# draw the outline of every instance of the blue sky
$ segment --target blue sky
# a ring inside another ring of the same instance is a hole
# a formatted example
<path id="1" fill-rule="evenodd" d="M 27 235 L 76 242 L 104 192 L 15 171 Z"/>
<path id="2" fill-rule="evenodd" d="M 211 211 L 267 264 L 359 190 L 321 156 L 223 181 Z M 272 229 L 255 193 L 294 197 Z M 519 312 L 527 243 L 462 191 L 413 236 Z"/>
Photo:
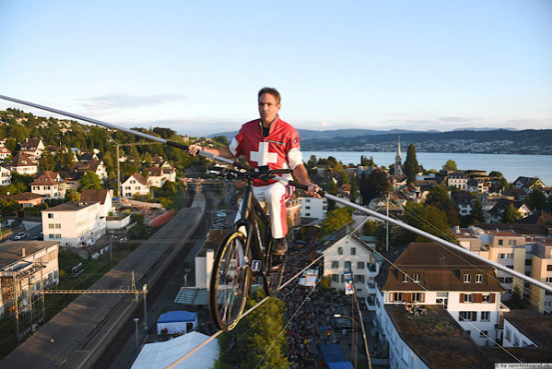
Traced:
<path id="1" fill-rule="evenodd" d="M 195 136 L 239 129 L 241 123 L 257 117 L 256 94 L 262 86 L 275 86 L 283 96 L 281 117 L 298 128 L 321 130 L 345 128 L 443 130 L 480 127 L 551 128 L 552 79 L 551 0 L 518 0 L 300 1 L 257 2 L 251 1 L 40 1 L 0 0 L 0 45 L 0 94 L 34 102 L 128 127 L 164 126 Z M 0 109 L 15 105 L 0 100 Z"/>

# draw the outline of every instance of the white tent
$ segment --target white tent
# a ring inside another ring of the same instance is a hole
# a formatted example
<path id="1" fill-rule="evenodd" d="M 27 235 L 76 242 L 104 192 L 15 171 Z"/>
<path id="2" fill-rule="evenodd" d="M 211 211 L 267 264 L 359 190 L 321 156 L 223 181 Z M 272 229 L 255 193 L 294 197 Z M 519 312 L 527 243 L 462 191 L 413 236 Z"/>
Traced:
<path id="1" fill-rule="evenodd" d="M 168 341 L 146 344 L 141 351 L 134 363 L 131 369 L 160 369 L 165 368 L 175 362 L 187 353 L 209 338 L 209 336 L 194 331 Z M 219 346 L 217 340 L 213 340 L 178 365 L 176 369 L 203 368 L 208 369 L 213 367 L 215 361 L 219 356 Z"/>

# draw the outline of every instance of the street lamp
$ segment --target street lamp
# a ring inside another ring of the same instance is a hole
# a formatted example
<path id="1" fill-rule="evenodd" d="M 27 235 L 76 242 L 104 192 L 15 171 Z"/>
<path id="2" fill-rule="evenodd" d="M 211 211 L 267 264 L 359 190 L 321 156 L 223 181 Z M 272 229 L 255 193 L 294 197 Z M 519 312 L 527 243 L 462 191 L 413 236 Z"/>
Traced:
<path id="1" fill-rule="evenodd" d="M 353 331 L 352 338 L 352 344 L 351 351 L 352 349 L 351 357 L 353 364 L 356 369 L 357 365 L 357 363 L 355 358 L 357 351 L 355 337 L 356 339 L 356 331 L 355 326 L 356 328 L 356 323 L 354 319 L 352 317 L 345 315 L 338 314 L 334 314 L 334 318 L 347 318 L 351 320 L 352 322 L 352 327 Z"/>
<path id="2" fill-rule="evenodd" d="M 135 334 L 136 342 L 136 346 L 137 352 L 139 347 L 138 330 L 138 326 L 139 318 L 134 318 L 135 326 Z"/>

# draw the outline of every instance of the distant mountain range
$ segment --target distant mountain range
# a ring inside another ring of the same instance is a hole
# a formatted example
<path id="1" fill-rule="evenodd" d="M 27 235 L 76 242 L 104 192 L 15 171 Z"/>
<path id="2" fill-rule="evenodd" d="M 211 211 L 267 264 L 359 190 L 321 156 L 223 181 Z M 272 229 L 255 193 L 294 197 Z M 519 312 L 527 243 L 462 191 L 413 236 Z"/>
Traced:
<path id="1" fill-rule="evenodd" d="M 306 130 L 298 129 L 302 142 L 302 150 L 307 151 L 371 151 L 376 152 L 383 151 L 397 151 L 397 140 L 400 139 L 404 151 L 411 142 L 415 145 L 417 152 L 455 152 L 478 153 L 511 154 L 533 154 L 552 155 L 552 130 L 527 130 L 499 129 L 458 130 L 445 132 L 429 131 L 391 130 L 385 131 L 358 129 L 346 129 L 322 131 Z M 226 136 L 230 141 L 238 132 L 225 132 L 209 136 Z"/>

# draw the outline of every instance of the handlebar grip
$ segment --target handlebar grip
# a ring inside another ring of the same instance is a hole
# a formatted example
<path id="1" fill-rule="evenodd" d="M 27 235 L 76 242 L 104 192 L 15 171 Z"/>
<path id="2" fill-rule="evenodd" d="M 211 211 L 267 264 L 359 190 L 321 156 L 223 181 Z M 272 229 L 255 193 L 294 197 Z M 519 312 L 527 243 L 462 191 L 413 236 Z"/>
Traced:
<path id="1" fill-rule="evenodd" d="M 293 186 L 302 190 L 307 191 L 307 186 L 302 184 L 302 183 L 294 181 L 289 181 L 288 183 Z M 324 190 L 320 190 L 316 192 L 322 197 L 323 197 L 327 194 L 326 193 Z"/>

